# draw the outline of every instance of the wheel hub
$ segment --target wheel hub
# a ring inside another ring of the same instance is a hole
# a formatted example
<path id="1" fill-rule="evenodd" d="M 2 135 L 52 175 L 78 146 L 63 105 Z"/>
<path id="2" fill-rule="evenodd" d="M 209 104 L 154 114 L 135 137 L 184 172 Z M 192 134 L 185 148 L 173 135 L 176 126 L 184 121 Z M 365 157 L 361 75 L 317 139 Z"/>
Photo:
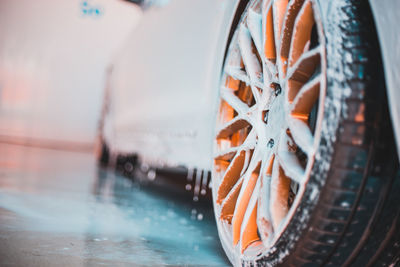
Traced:
<path id="1" fill-rule="evenodd" d="M 286 121 L 287 121 L 284 102 L 284 96 L 280 94 L 276 96 L 275 95 L 273 100 L 269 106 L 268 110 L 268 120 L 265 126 L 263 125 L 265 129 L 265 137 L 261 138 L 268 141 L 273 140 L 276 148 L 279 141 L 279 137 L 280 133 L 284 130 L 287 125 Z"/>

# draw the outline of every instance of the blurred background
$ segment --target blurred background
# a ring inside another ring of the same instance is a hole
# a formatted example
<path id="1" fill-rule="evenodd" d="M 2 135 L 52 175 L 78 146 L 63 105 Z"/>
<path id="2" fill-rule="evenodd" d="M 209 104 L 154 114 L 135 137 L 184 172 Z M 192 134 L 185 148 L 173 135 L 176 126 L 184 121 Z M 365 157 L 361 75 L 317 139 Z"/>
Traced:
<path id="1" fill-rule="evenodd" d="M 111 0 L 71 0 L 67 1 L 55 0 L 0 0 L 0 141 L 39 144 L 47 146 L 63 146 L 89 150 L 93 147 L 103 98 L 106 70 L 142 15 L 140 7 L 127 1 Z"/>
<path id="2" fill-rule="evenodd" d="M 0 266 L 95 266 L 224 266 L 228 263 L 220 246 L 211 205 L 206 201 L 192 202 L 193 196 L 182 195 L 162 185 L 152 185 L 124 177 L 113 170 L 98 167 L 94 152 L 105 91 L 107 75 L 114 61 L 135 41 L 134 30 L 145 10 L 134 1 L 112 0 L 0 0 Z"/>

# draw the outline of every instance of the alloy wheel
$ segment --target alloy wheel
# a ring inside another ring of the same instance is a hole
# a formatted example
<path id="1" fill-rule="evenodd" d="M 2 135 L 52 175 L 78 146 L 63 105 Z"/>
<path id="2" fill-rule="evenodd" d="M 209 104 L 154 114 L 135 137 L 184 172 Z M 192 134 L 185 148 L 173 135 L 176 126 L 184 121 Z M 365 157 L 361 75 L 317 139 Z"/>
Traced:
<path id="1" fill-rule="evenodd" d="M 225 249 L 229 254 L 238 255 L 242 258 L 253 259 L 268 252 L 280 236 L 293 215 L 307 185 L 319 140 L 323 110 L 323 104 L 326 88 L 325 76 L 326 68 L 324 35 L 319 16 L 317 4 L 311 0 L 254 0 L 249 3 L 236 29 L 228 50 L 220 86 L 220 104 L 217 121 L 213 175 L 213 194 L 216 217 L 220 236 Z"/>

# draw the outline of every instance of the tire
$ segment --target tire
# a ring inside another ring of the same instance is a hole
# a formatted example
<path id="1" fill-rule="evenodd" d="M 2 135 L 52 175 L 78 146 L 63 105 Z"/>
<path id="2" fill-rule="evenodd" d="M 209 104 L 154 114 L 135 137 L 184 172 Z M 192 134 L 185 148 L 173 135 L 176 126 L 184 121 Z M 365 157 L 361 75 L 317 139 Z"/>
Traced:
<path id="1" fill-rule="evenodd" d="M 251 88 L 253 97 L 241 99 L 240 92 L 250 84 L 256 84 L 249 73 L 253 67 L 241 57 L 239 68 L 246 73 L 248 78 L 235 76 L 239 82 L 230 83 L 234 76 L 229 68 L 235 51 L 236 39 L 240 57 L 244 55 L 244 38 L 240 37 L 241 25 L 250 26 L 249 18 L 260 6 L 257 1 L 250 1 L 244 13 L 229 47 L 223 71 L 220 106 L 217 117 L 214 165 L 212 177 L 214 207 L 220 238 L 229 259 L 234 265 L 257 266 L 387 266 L 400 263 L 400 174 L 398 170 L 398 160 L 388 106 L 379 46 L 368 1 L 346 0 L 323 1 L 290 1 L 288 10 L 298 8 L 300 15 L 305 4 L 312 3 L 315 19 L 314 23 L 319 29 L 319 45 L 323 46 L 319 71 L 322 78 L 319 84 L 318 97 L 307 111 L 307 126 L 313 134 L 314 153 L 305 153 L 304 174 L 297 184 L 290 175 L 294 175 L 278 148 L 267 161 L 260 160 L 253 169 L 251 163 L 258 145 L 273 145 L 277 141 L 266 134 L 268 141 L 258 134 L 253 147 L 245 145 L 253 129 L 259 126 L 252 122 L 246 122 L 235 108 L 227 94 L 231 92 L 252 108 L 262 101 L 254 101 L 256 91 Z M 304 157 L 297 152 L 306 146 L 295 138 L 295 130 L 285 124 L 278 136 L 291 134 L 296 149 L 291 151 L 301 164 Z M 279 88 L 289 100 L 291 87 L 279 80 Z M 270 117 L 273 107 L 268 109 L 266 123 L 282 123 Z M 258 50 L 258 60 L 262 65 L 267 48 L 262 53 Z M 249 29 L 253 44 L 253 52 L 257 50 L 257 41 Z M 300 101 L 293 100 L 294 107 L 287 116 L 294 116 L 292 111 Z M 315 71 L 302 86 L 308 84 L 315 76 Z M 284 216 L 276 223 L 278 212 L 284 212 Z M 263 6 L 266 1 L 261 1 L 261 14 L 263 17 Z M 278 5 L 285 1 L 277 0 L 272 3 Z M 280 36 L 284 45 L 284 29 Z M 260 95 L 268 87 L 262 86 Z M 253 180 L 255 176 L 252 189 L 248 189 Z M 276 63 L 280 59 L 276 53 Z M 302 99 L 306 99 L 307 95 L 303 94 Z M 276 207 L 287 204 L 284 208 Z M 267 206 L 266 211 L 259 211 Z M 240 218 L 240 225 L 235 227 Z M 229 157 L 224 151 L 230 152 Z"/>

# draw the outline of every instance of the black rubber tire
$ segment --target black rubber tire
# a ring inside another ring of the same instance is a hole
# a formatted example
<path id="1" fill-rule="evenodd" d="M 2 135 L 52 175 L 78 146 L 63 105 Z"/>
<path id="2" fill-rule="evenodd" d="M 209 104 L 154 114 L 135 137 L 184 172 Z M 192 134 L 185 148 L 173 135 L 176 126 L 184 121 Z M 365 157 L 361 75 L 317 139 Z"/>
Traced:
<path id="1" fill-rule="evenodd" d="M 323 18 L 323 25 L 326 37 L 327 57 L 327 88 L 322 136 L 314 167 L 303 198 L 293 218 L 280 238 L 267 255 L 254 262 L 242 262 L 243 265 L 274 266 L 392 266 L 400 263 L 400 176 L 398 170 L 398 160 L 388 106 L 379 45 L 373 19 L 368 1 L 350 0 L 321 0 L 321 14 L 330 15 Z"/>

